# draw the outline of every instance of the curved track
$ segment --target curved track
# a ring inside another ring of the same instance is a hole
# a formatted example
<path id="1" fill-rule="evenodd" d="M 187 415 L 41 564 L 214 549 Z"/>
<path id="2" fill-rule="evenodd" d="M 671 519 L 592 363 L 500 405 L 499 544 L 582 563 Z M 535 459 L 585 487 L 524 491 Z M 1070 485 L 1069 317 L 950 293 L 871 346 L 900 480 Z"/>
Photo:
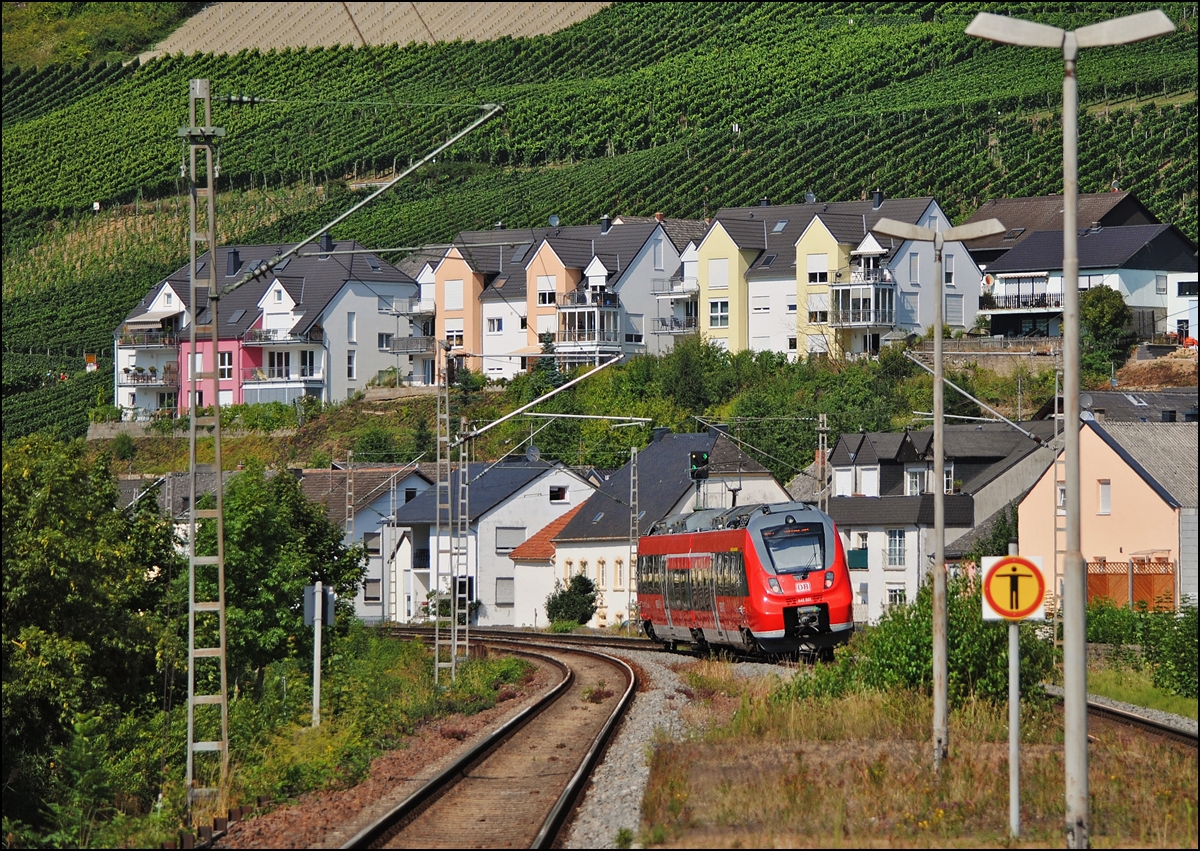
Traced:
<path id="1" fill-rule="evenodd" d="M 344 848 L 417 847 L 551 847 L 617 724 L 632 699 L 637 679 L 631 667 L 620 660 L 590 650 L 557 648 L 522 649 L 523 641 L 484 640 L 485 645 L 548 661 L 565 673 L 562 681 L 536 703 L 517 715 L 386 815 L 347 842 Z"/>
<path id="2" fill-rule="evenodd" d="M 1160 736 L 1165 739 L 1195 748 L 1199 747 L 1197 734 L 1139 715 L 1113 707 L 1088 701 L 1088 715 L 1138 729 L 1142 731 Z"/>

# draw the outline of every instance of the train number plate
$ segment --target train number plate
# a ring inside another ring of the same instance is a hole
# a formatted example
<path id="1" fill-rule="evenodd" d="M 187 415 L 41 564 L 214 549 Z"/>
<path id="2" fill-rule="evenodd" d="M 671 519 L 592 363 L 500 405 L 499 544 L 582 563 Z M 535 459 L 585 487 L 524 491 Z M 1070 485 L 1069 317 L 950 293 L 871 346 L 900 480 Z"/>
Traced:
<path id="1" fill-rule="evenodd" d="M 796 593 L 806 593 L 811 591 L 811 583 L 806 581 L 796 581 Z"/>

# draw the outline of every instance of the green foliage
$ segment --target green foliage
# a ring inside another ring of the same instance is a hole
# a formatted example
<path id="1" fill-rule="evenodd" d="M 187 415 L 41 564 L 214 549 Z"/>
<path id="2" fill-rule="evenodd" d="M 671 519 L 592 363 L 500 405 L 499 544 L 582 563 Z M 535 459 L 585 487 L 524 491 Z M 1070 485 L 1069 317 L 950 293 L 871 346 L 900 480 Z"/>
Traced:
<path id="1" fill-rule="evenodd" d="M 890 606 L 877 626 L 857 631 L 848 649 L 837 653 L 835 664 L 816 668 L 811 677 L 798 677 L 778 692 L 777 699 L 793 699 L 814 696 L 838 696 L 855 689 L 889 690 L 896 688 L 907 688 L 928 692 L 932 683 L 932 586 L 927 581 L 912 603 Z M 979 583 L 964 576 L 948 582 L 948 693 L 954 706 L 973 695 L 998 702 L 1007 699 L 1007 631 L 1004 624 L 983 621 Z M 1021 695 L 1034 696 L 1053 666 L 1053 646 L 1037 636 L 1034 624 L 1020 625 L 1021 681 Z"/>
<path id="2" fill-rule="evenodd" d="M 573 622 L 577 625 L 585 624 L 594 616 L 597 607 L 596 603 L 598 594 L 595 584 L 590 578 L 582 574 L 574 574 L 565 588 L 557 579 L 555 589 L 546 599 L 546 615 L 553 625 L 559 622 Z"/>
<path id="3" fill-rule="evenodd" d="M 1153 666 L 1152 680 L 1155 686 L 1173 694 L 1191 698 L 1197 698 L 1198 644 L 1196 639 L 1198 626 L 1197 607 L 1194 601 L 1186 601 L 1179 612 L 1135 610 L 1117 606 L 1108 598 L 1098 598 L 1088 603 L 1087 637 L 1089 642 L 1113 645 L 1140 645 L 1144 659 Z"/>
<path id="4" fill-rule="evenodd" d="M 1083 370 L 1090 378 L 1107 377 L 1110 373 L 1111 366 L 1121 367 L 1127 358 L 1135 336 L 1127 330 L 1132 318 L 1132 313 L 1119 291 L 1103 286 L 1089 288 L 1080 295 L 1081 365 Z"/>
<path id="5" fill-rule="evenodd" d="M 135 457 L 137 449 L 136 445 L 131 436 L 125 432 L 121 432 L 114 438 L 110 447 L 113 455 L 117 460 L 126 461 L 130 461 Z"/>
<path id="6" fill-rule="evenodd" d="M 392 433 L 380 426 L 371 426 L 360 434 L 354 445 L 354 457 L 357 462 L 371 464 L 388 464 L 395 463 L 398 459 L 398 454 L 395 439 Z"/>
<path id="7" fill-rule="evenodd" d="M 320 449 L 316 449 L 313 453 L 309 462 L 309 467 L 315 469 L 330 468 L 331 460 L 331 456 L 327 451 Z"/>
<path id="8" fill-rule="evenodd" d="M 1014 502 L 1000 509 L 989 534 L 976 540 L 973 546 L 963 557 L 964 562 L 970 561 L 979 567 L 982 563 L 982 558 L 989 556 L 1004 556 L 1008 554 L 1008 545 L 1010 540 L 1018 538 L 1018 519 L 1017 504 Z"/>
<path id="9" fill-rule="evenodd" d="M 567 634 L 571 633 L 581 625 L 577 620 L 556 620 L 551 622 L 550 628 L 550 632 L 554 634 Z"/>

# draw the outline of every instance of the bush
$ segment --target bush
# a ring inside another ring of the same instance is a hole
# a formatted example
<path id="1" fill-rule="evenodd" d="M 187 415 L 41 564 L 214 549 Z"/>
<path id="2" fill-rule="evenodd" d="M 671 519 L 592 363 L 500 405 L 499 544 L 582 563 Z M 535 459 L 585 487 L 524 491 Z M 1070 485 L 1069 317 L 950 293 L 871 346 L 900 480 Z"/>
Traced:
<path id="1" fill-rule="evenodd" d="M 573 632 L 580 624 L 573 620 L 556 620 L 551 623 L 550 628 L 550 632 L 556 634 L 567 634 Z"/>
<path id="2" fill-rule="evenodd" d="M 546 613 L 551 622 L 570 621 L 578 625 L 586 624 L 594 615 L 596 611 L 597 590 L 593 581 L 582 574 L 574 574 L 565 588 L 556 579 L 555 590 L 546 600 Z"/>
<path id="3" fill-rule="evenodd" d="M 1173 694 L 1193 698 L 1197 697 L 1198 650 L 1197 635 L 1197 605 L 1186 601 L 1179 612 L 1134 610 L 1116 604 L 1107 598 L 1099 598 L 1089 603 L 1087 621 L 1087 638 L 1089 642 L 1118 646 L 1127 645 L 1140 645 L 1143 657 L 1152 667 L 1152 681 L 1155 686 Z"/>
<path id="4" fill-rule="evenodd" d="M 125 432 L 121 432 L 112 440 L 111 449 L 114 457 L 119 460 L 124 461 L 131 461 L 134 457 L 136 453 L 136 446 L 131 436 Z"/>

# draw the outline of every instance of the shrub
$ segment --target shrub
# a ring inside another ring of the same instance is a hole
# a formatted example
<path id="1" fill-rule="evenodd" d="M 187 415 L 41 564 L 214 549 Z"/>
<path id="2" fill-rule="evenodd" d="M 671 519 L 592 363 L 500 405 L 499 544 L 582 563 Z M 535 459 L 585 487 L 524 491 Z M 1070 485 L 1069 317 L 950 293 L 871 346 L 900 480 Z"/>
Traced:
<path id="1" fill-rule="evenodd" d="M 546 613 L 552 624 L 559 621 L 572 621 L 578 625 L 586 624 L 592 618 L 596 611 L 597 590 L 593 581 L 583 574 L 574 574 L 565 588 L 556 579 L 555 590 L 546 600 Z"/>
<path id="2" fill-rule="evenodd" d="M 131 436 L 125 432 L 121 432 L 112 440 L 111 449 L 114 457 L 119 460 L 124 461 L 131 461 L 134 457 L 136 453 L 136 446 Z"/>

